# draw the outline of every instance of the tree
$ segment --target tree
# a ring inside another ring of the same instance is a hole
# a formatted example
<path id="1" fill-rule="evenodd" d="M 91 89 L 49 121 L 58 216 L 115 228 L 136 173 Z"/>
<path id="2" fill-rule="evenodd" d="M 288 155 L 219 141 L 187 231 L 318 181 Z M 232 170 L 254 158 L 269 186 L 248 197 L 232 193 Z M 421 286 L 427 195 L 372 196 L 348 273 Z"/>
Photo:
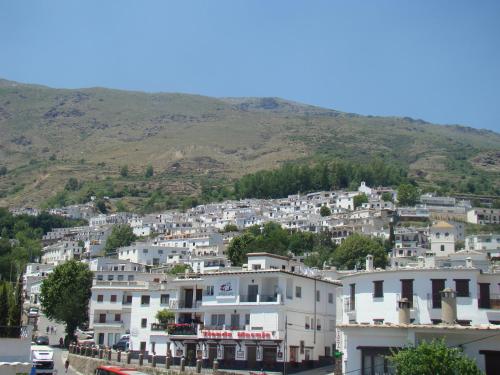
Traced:
<path id="1" fill-rule="evenodd" d="M 105 246 L 105 254 L 108 255 L 115 252 L 116 249 L 123 246 L 128 246 L 136 240 L 136 236 L 135 236 L 131 227 L 125 224 L 115 225 L 112 230 L 112 231 L 107 240 Z"/>
<path id="2" fill-rule="evenodd" d="M 2 283 L 0 286 L 0 326 L 7 326 L 8 322 L 9 306 L 9 291 L 8 287 L 6 283 Z"/>
<path id="3" fill-rule="evenodd" d="M 51 320 L 66 323 L 66 332 L 68 340 L 73 340 L 76 328 L 87 320 L 88 303 L 91 296 L 91 291 L 93 274 L 89 269 L 87 264 L 72 260 L 55 267 L 53 272 L 48 275 L 41 285 L 40 299 L 43 312 Z"/>
<path id="4" fill-rule="evenodd" d="M 337 247 L 333 255 L 333 262 L 339 269 L 352 269 L 356 266 L 359 268 L 365 268 L 366 260 L 366 256 L 370 254 L 373 258 L 375 267 L 385 268 L 387 261 L 387 254 L 382 244 L 378 240 L 356 233 L 354 233 L 342 242 L 342 244 Z"/>
<path id="5" fill-rule="evenodd" d="M 166 325 L 175 321 L 175 313 L 172 311 L 168 309 L 164 309 L 158 311 L 155 316 L 159 323 L 163 325 Z"/>
<path id="6" fill-rule="evenodd" d="M 234 224 L 229 224 L 229 223 L 225 225 L 222 231 L 223 233 L 232 232 L 236 232 L 238 231 L 238 227 Z"/>
<path id="7" fill-rule="evenodd" d="M 323 217 L 330 216 L 331 214 L 331 209 L 327 206 L 322 206 L 320 209 L 320 215 Z"/>
<path id="8" fill-rule="evenodd" d="M 145 177 L 148 178 L 152 177 L 154 173 L 153 167 L 152 165 L 148 165 L 145 172 Z"/>
<path id="9" fill-rule="evenodd" d="M 355 195 L 353 199 L 354 209 L 355 209 L 359 207 L 364 203 L 368 203 L 368 196 L 367 198 L 366 194 L 362 193 L 362 194 Z"/>
<path id="10" fill-rule="evenodd" d="M 386 202 L 393 202 L 393 195 L 389 192 L 383 192 L 381 196 L 381 199 Z"/>
<path id="11" fill-rule="evenodd" d="M 126 165 L 125 165 L 121 167 L 120 171 L 120 175 L 123 177 L 127 177 L 129 174 L 128 166 Z"/>
<path id="12" fill-rule="evenodd" d="M 77 179 L 73 177 L 70 177 L 67 181 L 67 182 L 64 189 L 68 191 L 75 191 L 79 189 L 79 184 Z"/>
<path id="13" fill-rule="evenodd" d="M 419 196 L 418 189 L 414 186 L 410 184 L 402 184 L 400 185 L 399 185 L 397 198 L 400 206 L 414 206 L 417 202 L 419 198 Z"/>
<path id="14" fill-rule="evenodd" d="M 168 272 L 168 274 L 173 275 L 182 274 L 186 272 L 187 269 L 190 273 L 192 270 L 192 268 L 187 264 L 175 264 Z"/>
<path id="15" fill-rule="evenodd" d="M 102 199 L 98 199 L 95 204 L 96 208 L 102 213 L 104 214 L 107 213 L 108 210 L 107 209 L 106 202 Z"/>
<path id="16" fill-rule="evenodd" d="M 249 251 L 249 246 L 255 239 L 254 235 L 246 231 L 243 235 L 233 238 L 229 244 L 227 251 L 227 255 L 233 266 L 241 266 L 246 259 L 246 255 Z"/>
<path id="17" fill-rule="evenodd" d="M 465 356 L 461 349 L 455 348 L 448 348 L 443 340 L 434 340 L 430 342 L 423 341 L 416 347 L 410 346 L 390 355 L 389 360 L 393 365 L 395 370 L 398 375 L 412 375 L 416 374 L 427 375 L 439 374 L 440 375 L 460 375 L 464 374 L 469 375 L 483 374 L 474 360 Z"/>

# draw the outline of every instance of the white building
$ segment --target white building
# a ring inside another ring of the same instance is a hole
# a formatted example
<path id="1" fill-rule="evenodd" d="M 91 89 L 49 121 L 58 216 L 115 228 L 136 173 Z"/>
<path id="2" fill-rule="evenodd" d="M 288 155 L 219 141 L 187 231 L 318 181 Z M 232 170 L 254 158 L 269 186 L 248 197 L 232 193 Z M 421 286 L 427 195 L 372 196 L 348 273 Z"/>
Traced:
<path id="1" fill-rule="evenodd" d="M 189 259 L 190 251 L 188 248 L 179 247 L 159 246 L 154 244 L 137 242 L 129 246 L 120 248 L 117 250 L 119 260 L 130 260 L 131 262 L 154 266 L 169 264 L 181 263 Z"/>
<path id="2" fill-rule="evenodd" d="M 83 247 L 80 246 L 78 241 L 61 241 L 57 243 L 43 248 L 42 252 L 41 261 L 42 263 L 47 264 L 57 265 L 69 260 L 76 259 L 80 259 L 83 252 Z"/>
<path id="3" fill-rule="evenodd" d="M 500 257 L 500 234 L 479 234 L 465 237 L 465 250 L 472 250 L 480 252 L 485 253 L 490 257 Z"/>
<path id="4" fill-rule="evenodd" d="M 484 224 L 500 224 L 500 209 L 484 208 L 474 208 L 467 211 L 467 223 L 479 224 L 483 225 Z"/>
<path id="5" fill-rule="evenodd" d="M 420 258 L 416 268 L 374 270 L 372 260 L 367 259 L 367 270 L 340 277 L 343 285 L 337 303 L 339 310 L 337 314 L 337 349 L 343 353 L 343 372 L 351 374 L 369 374 L 392 373 L 386 357 L 390 352 L 409 344 L 417 344 L 423 340 L 431 340 L 435 338 L 444 338 L 449 346 L 461 346 L 466 354 L 477 361 L 480 368 L 490 374 L 490 367 L 500 353 L 500 292 L 499 288 L 500 274 L 483 272 L 474 266 L 469 257 L 465 267 L 456 267 L 438 268 L 426 265 L 425 259 Z M 451 288 L 454 292 L 446 294 L 441 293 L 447 288 Z"/>
<path id="6" fill-rule="evenodd" d="M 152 275 L 146 280 L 125 283 L 96 281 L 92 289 L 91 318 L 98 343 L 113 344 L 123 333 L 130 332 L 130 346 L 135 355 L 140 351 L 165 356 L 169 350 L 176 364 L 182 356 L 192 365 L 198 356 L 208 368 L 216 357 L 222 368 L 229 368 L 282 370 L 284 363 L 297 368 L 332 363 L 335 323 L 335 301 L 334 288 L 340 284 L 317 277 L 307 276 L 287 258 L 261 253 L 249 255 L 248 267 L 234 270 L 183 275 L 173 280 L 164 275 Z M 175 323 L 165 326 L 156 322 L 156 312 L 165 308 L 175 312 Z"/>
<path id="7" fill-rule="evenodd" d="M 446 256 L 455 252 L 455 230 L 454 226 L 444 221 L 440 221 L 431 226 L 430 231 L 430 237 L 431 251 L 437 256 Z"/>

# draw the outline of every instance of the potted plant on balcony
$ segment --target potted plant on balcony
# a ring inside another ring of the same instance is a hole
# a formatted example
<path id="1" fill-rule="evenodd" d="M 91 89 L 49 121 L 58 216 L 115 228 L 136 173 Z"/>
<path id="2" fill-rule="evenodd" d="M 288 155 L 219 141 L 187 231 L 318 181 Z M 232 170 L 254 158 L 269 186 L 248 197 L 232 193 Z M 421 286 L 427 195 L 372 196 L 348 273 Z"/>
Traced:
<path id="1" fill-rule="evenodd" d="M 167 328 L 170 322 L 171 323 L 175 321 L 175 313 L 167 309 L 162 309 L 164 310 L 159 310 L 156 315 L 156 318 L 161 326 Z"/>

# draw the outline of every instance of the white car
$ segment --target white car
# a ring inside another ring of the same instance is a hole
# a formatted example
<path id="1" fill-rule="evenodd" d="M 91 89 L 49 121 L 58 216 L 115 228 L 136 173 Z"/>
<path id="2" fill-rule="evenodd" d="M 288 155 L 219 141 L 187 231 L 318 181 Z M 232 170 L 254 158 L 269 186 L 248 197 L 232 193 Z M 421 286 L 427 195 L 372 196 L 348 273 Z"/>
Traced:
<path id="1" fill-rule="evenodd" d="M 39 314 L 39 309 L 35 307 L 31 307 L 28 312 L 28 316 L 31 317 L 37 317 Z"/>

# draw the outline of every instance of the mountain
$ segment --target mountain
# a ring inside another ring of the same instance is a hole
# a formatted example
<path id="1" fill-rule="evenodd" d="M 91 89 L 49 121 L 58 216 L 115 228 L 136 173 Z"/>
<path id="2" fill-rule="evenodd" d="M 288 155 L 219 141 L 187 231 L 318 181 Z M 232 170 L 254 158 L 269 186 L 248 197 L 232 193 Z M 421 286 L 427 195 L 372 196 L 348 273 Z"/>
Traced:
<path id="1" fill-rule="evenodd" d="M 293 160 L 308 161 L 321 157 L 350 159 L 362 162 L 377 158 L 402 165 L 424 186 L 437 187 L 446 184 L 460 184 L 472 178 L 488 180 L 490 192 L 500 188 L 500 133 L 455 125 L 435 125 L 413 118 L 364 116 L 293 102 L 278 98 L 219 98 L 173 93 L 148 93 L 97 88 L 77 89 L 59 89 L 0 80 L 0 166 L 6 166 L 8 173 L 0 178 L 0 206 L 27 204 L 36 205 L 62 189 L 68 177 L 75 177 L 81 181 L 101 181 L 110 179 L 118 184 L 190 194 L 198 191 L 201 179 L 221 179 L 227 181 L 257 170 L 274 168 L 284 162 Z M 147 164 L 154 166 L 155 178 L 147 180 L 142 177 Z M 120 176 L 120 168 L 126 164 L 130 172 L 126 178 Z"/>

